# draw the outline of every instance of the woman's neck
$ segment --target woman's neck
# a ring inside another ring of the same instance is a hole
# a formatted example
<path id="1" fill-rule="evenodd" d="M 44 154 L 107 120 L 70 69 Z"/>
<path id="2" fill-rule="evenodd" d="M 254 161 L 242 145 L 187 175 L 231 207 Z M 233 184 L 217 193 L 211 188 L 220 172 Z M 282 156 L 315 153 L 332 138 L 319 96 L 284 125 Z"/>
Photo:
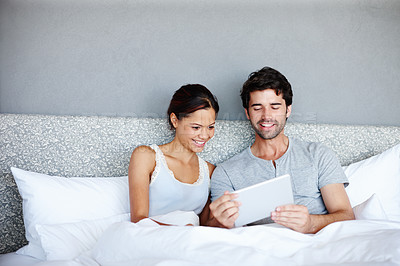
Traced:
<path id="1" fill-rule="evenodd" d="M 174 139 L 174 140 L 166 144 L 160 146 L 160 147 L 165 155 L 175 158 L 183 162 L 190 162 L 193 158 L 193 156 L 197 156 L 196 153 L 189 149 L 184 146 L 180 141 L 175 138 Z"/>

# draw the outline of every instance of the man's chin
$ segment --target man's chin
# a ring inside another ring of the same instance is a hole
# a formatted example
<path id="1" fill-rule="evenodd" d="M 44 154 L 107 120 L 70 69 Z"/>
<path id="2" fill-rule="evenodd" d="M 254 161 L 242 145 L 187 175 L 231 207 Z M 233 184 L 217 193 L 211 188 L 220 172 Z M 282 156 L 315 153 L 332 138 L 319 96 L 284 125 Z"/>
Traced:
<path id="1" fill-rule="evenodd" d="M 264 140 L 269 140 L 273 139 L 277 137 L 277 135 L 272 135 L 274 136 L 267 135 L 267 136 L 263 134 L 261 134 L 257 132 L 257 135 Z"/>
<path id="2" fill-rule="evenodd" d="M 258 129 L 254 129 L 257 135 L 261 138 L 265 140 L 269 140 L 274 139 L 282 132 L 283 128 L 276 128 L 272 131 L 266 132 Z"/>

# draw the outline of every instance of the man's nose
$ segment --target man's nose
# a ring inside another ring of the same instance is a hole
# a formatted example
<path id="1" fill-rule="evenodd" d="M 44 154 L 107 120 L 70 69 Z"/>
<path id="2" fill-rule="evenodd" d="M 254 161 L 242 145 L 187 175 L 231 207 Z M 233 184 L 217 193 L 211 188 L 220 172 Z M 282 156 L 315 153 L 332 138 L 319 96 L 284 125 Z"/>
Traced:
<path id="1" fill-rule="evenodd" d="M 272 113 L 270 109 L 271 108 L 265 108 L 263 109 L 262 118 L 264 120 L 271 119 L 272 117 Z"/>

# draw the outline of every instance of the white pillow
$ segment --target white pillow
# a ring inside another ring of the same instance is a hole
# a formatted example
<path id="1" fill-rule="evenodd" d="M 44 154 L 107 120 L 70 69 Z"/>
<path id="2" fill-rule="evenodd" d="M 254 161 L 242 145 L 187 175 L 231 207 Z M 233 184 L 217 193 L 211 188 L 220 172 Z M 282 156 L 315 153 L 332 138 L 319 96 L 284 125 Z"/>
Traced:
<path id="1" fill-rule="evenodd" d="M 102 219 L 84 221 L 73 223 L 46 225 L 37 225 L 36 228 L 37 229 L 42 247 L 46 255 L 46 260 L 69 260 L 73 259 L 82 253 L 89 250 L 94 247 L 98 239 L 107 228 L 115 222 L 130 221 L 130 213 L 126 214 L 118 215 Z"/>
<path id="2" fill-rule="evenodd" d="M 383 209 L 381 204 L 376 194 L 373 194 L 369 199 L 358 205 L 354 207 L 353 206 L 353 210 L 356 220 L 387 220 L 387 216 Z"/>
<path id="3" fill-rule="evenodd" d="M 125 213 L 127 214 L 118 215 L 106 218 L 93 220 L 87 220 L 74 223 L 70 223 L 46 225 L 36 225 L 36 229 L 47 260 L 70 260 L 93 248 L 99 238 L 108 227 L 115 223 L 125 221 L 130 221 L 130 213 Z M 189 224 L 196 226 L 199 226 L 199 217 L 193 212 L 175 211 L 170 213 L 140 220 L 136 225 L 143 226 L 160 226 L 152 220 L 155 220 L 163 223 L 183 226 Z"/>
<path id="4" fill-rule="evenodd" d="M 382 153 L 362 161 L 352 164 L 345 168 L 345 172 L 349 180 L 349 184 L 346 190 L 350 200 L 352 207 L 360 204 L 364 202 L 374 194 L 378 196 L 384 211 L 386 214 L 388 219 L 391 220 L 400 222 L 400 143 Z"/>
<path id="5" fill-rule="evenodd" d="M 23 200 L 23 214 L 26 236 L 30 244 L 18 250 L 17 253 L 34 257 L 44 260 L 45 254 L 41 246 L 35 225 L 46 225 L 76 222 L 86 220 L 99 219 L 129 212 L 128 176 L 107 178 L 80 178 L 76 177 L 70 178 L 60 177 L 30 172 L 15 168 L 11 168 L 13 174 L 20 194 Z"/>

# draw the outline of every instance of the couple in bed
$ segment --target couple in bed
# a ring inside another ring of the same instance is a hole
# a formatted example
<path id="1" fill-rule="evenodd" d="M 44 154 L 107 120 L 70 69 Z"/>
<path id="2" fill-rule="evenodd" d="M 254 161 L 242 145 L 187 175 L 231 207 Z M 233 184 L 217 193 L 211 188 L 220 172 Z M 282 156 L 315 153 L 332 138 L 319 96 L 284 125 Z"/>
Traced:
<path id="1" fill-rule="evenodd" d="M 242 152 L 216 167 L 200 158 L 196 153 L 201 152 L 208 141 L 214 136 L 215 122 L 219 107 L 216 97 L 204 86 L 197 84 L 184 85 L 174 93 L 168 109 L 169 123 L 175 134 L 175 138 L 170 142 L 162 145 L 140 146 L 133 151 L 129 167 L 129 182 L 131 221 L 136 222 L 146 218 L 175 211 L 193 211 L 199 215 L 201 225 L 233 228 L 241 204 L 231 192 L 284 174 L 291 174 L 295 204 L 291 205 L 279 206 L 270 214 L 272 221 L 302 233 L 315 233 L 332 222 L 353 219 L 354 215 L 345 190 L 348 181 L 334 153 L 322 144 L 306 142 L 286 136 L 284 130 L 287 118 L 291 115 L 292 95 L 291 85 L 283 75 L 275 69 L 265 67 L 260 70 L 252 73 L 244 84 L 240 94 L 246 115 L 256 133 L 254 143 Z"/>

